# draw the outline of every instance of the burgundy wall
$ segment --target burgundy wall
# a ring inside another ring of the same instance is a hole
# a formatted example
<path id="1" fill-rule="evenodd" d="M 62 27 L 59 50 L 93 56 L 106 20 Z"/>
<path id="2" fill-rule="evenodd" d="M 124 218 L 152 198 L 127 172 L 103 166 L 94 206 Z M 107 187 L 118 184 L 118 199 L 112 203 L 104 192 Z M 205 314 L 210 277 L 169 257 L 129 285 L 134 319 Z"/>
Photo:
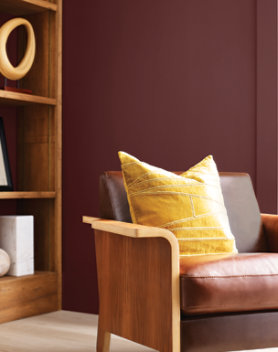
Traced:
<path id="1" fill-rule="evenodd" d="M 119 169 L 117 150 L 124 150 L 152 164 L 172 170 L 185 170 L 209 154 L 213 154 L 220 171 L 242 171 L 250 173 L 256 184 L 256 143 L 257 139 L 256 106 L 257 97 L 256 82 L 256 0 L 116 0 L 83 0 L 77 11 L 75 1 L 64 1 L 63 102 L 63 239 L 64 309 L 88 312 L 97 312 L 97 289 L 93 233 L 89 226 L 81 223 L 81 215 L 98 215 L 98 177 L 103 170 Z"/>

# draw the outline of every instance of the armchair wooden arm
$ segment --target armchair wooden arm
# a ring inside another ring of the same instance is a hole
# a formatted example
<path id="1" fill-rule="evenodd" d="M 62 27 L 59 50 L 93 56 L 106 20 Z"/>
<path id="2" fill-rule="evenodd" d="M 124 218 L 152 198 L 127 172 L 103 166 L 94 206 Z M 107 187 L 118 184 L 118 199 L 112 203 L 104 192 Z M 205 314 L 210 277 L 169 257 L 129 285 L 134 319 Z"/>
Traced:
<path id="1" fill-rule="evenodd" d="M 270 214 L 261 214 L 261 218 L 262 220 L 264 233 L 266 237 L 268 246 L 270 251 L 273 252 L 278 252 L 278 215 Z"/>
<path id="2" fill-rule="evenodd" d="M 83 222 L 90 224 L 95 231 L 95 236 L 100 306 L 97 346 L 97 352 L 109 352 L 110 333 L 115 334 L 153 348 L 161 352 L 180 352 L 180 311 L 179 266 L 179 250 L 177 238 L 169 230 L 109 220 L 87 217 L 83 217 Z"/>

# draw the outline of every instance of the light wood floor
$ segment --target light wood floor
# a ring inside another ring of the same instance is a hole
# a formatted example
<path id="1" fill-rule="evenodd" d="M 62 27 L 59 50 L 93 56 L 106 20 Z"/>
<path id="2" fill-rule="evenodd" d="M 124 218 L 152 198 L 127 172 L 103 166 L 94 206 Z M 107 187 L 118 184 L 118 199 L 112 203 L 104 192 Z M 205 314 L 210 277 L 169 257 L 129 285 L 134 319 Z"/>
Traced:
<path id="1" fill-rule="evenodd" d="M 97 332 L 97 316 L 88 314 L 70 312 L 66 311 L 60 311 L 2 324 L 0 326 L 0 352 L 94 352 Z M 151 352 L 152 350 L 125 340 L 115 336 L 112 336 L 111 352 Z M 261 351 L 278 352 L 278 348 L 273 349 L 261 350 Z"/>

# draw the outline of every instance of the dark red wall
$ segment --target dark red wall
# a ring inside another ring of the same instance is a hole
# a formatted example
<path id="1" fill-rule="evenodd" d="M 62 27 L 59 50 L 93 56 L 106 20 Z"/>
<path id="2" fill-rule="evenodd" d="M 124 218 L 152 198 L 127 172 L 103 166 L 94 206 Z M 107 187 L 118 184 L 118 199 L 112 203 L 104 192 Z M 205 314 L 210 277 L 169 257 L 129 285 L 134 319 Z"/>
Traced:
<path id="1" fill-rule="evenodd" d="M 256 111 L 257 94 L 256 85 L 256 0 L 83 0 L 77 10 L 75 1 L 64 1 L 63 101 L 63 289 L 64 309 L 88 312 L 98 312 L 97 289 L 93 233 L 89 226 L 81 223 L 81 215 L 98 216 L 98 176 L 104 170 L 120 168 L 117 154 L 117 150 L 124 150 L 150 163 L 171 170 L 184 170 L 212 153 L 221 171 L 248 171 L 256 183 L 256 148 L 257 134 Z"/>

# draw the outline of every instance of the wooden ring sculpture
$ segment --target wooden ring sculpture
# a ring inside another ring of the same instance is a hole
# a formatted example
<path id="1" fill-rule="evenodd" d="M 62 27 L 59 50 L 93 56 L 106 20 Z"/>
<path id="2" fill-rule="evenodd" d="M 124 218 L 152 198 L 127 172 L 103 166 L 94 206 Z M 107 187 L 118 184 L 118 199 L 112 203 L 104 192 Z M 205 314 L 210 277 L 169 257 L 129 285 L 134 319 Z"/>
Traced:
<path id="1" fill-rule="evenodd" d="M 0 29 L 0 72 L 7 78 L 11 80 L 17 80 L 23 77 L 27 74 L 31 67 L 33 63 L 35 55 L 35 37 L 33 28 L 30 22 L 23 18 L 15 18 L 6 22 Z M 20 25 L 24 25 L 27 31 L 27 35 L 28 37 L 26 50 L 24 56 L 21 61 L 17 67 L 15 67 L 11 64 L 7 54 L 7 50 L 6 46 L 8 38 L 10 34 L 14 29 Z"/>

